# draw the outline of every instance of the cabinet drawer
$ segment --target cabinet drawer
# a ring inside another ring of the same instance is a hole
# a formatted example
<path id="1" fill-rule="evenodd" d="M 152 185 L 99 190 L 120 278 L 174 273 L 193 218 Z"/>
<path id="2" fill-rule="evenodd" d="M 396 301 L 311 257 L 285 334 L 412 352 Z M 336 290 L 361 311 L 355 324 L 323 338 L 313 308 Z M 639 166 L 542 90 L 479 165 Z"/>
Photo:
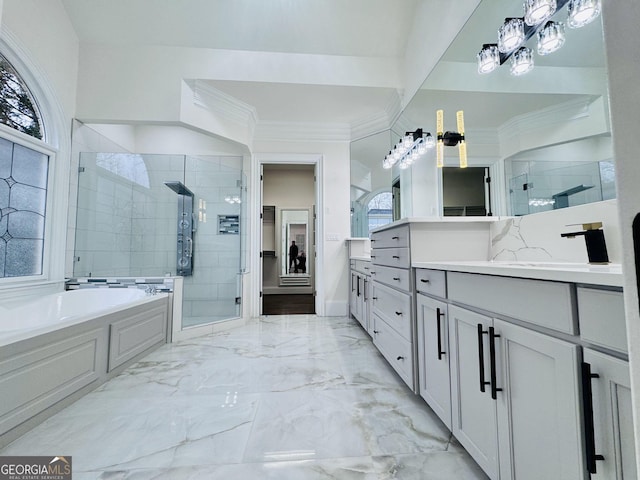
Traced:
<path id="1" fill-rule="evenodd" d="M 369 275 L 371 271 L 371 263 L 370 261 L 362 260 L 351 260 L 351 268 L 356 271 L 360 273 L 362 273 L 366 275 Z"/>
<path id="2" fill-rule="evenodd" d="M 409 247 L 409 225 L 398 227 L 391 229 L 373 233 L 371 240 L 371 249 L 394 247 Z"/>
<path id="3" fill-rule="evenodd" d="M 447 272 L 447 293 L 450 300 L 498 314 L 525 321 L 537 325 L 573 335 L 577 334 L 574 316 L 574 301 L 570 285 L 566 283 L 485 275 L 454 272 Z"/>
<path id="4" fill-rule="evenodd" d="M 385 248 L 381 249 L 375 248 L 372 252 L 371 256 L 373 265 L 379 265 L 403 268 L 410 268 L 410 255 L 409 248 Z"/>
<path id="5" fill-rule="evenodd" d="M 407 294 L 395 290 L 376 282 L 372 282 L 371 300 L 373 311 L 381 317 L 405 339 L 411 340 L 411 297 Z"/>
<path id="6" fill-rule="evenodd" d="M 424 269 L 416 269 L 415 273 L 416 279 L 416 290 L 420 292 L 425 293 L 443 298 L 446 298 L 446 278 L 445 271 Z"/>
<path id="7" fill-rule="evenodd" d="M 578 314 L 581 338 L 593 344 L 612 349 L 623 353 L 627 353 L 627 343 L 625 313 L 622 292 L 580 287 L 577 288 Z"/>
<path id="8" fill-rule="evenodd" d="M 388 362 L 408 386 L 413 390 L 414 388 L 413 351 L 411 343 L 402 337 L 382 319 L 374 313 L 372 318 L 374 325 L 373 342 Z"/>
<path id="9" fill-rule="evenodd" d="M 372 272 L 372 276 L 375 281 L 386 284 L 404 291 L 409 292 L 410 290 L 410 271 L 406 269 L 382 266 L 378 265 L 373 268 Z"/>

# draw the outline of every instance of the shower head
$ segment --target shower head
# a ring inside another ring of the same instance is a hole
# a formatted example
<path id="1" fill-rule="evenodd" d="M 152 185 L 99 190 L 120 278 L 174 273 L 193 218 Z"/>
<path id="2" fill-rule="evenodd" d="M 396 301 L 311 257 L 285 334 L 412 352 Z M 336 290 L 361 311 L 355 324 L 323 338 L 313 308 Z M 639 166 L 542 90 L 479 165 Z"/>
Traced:
<path id="1" fill-rule="evenodd" d="M 164 184 L 176 193 L 180 195 L 186 195 L 192 197 L 194 196 L 193 192 L 186 187 L 182 182 L 176 181 L 166 181 L 168 182 L 164 182 Z"/>

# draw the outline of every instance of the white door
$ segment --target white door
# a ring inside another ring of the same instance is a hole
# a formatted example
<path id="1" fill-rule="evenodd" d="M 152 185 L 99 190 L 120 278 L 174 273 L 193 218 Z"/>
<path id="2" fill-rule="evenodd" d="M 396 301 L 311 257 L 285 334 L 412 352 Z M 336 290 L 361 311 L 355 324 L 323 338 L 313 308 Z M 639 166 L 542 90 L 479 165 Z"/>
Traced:
<path id="1" fill-rule="evenodd" d="M 634 455 L 635 445 L 632 422 L 632 411 L 629 366 L 628 362 L 585 348 L 583 353 L 584 361 L 589 367 L 591 375 L 589 385 L 585 385 L 585 395 L 591 394 L 593 410 L 593 444 L 587 443 L 587 462 L 592 480 L 619 480 L 638 479 Z M 585 416 L 587 428 L 590 420 Z M 585 396 L 585 404 L 590 399 Z M 584 435 L 592 435 L 587 430 Z M 585 411 L 586 416 L 591 412 Z"/>
<path id="2" fill-rule="evenodd" d="M 452 432 L 474 459 L 491 479 L 498 480 L 498 449 L 496 403 L 491 397 L 489 344 L 488 339 L 488 330 L 492 325 L 492 319 L 488 317 L 454 306 L 448 306 L 449 322 L 449 340 L 451 356 Z"/>
<path id="3" fill-rule="evenodd" d="M 450 382 L 448 329 L 447 304 L 419 294 L 417 298 L 418 361 L 419 387 L 420 394 L 450 430 L 451 428 L 451 401 Z"/>
<path id="4" fill-rule="evenodd" d="M 497 388 L 496 398 L 497 404 L 501 479 L 534 480 L 546 479 L 563 480 L 576 480 L 584 478 L 580 407 L 578 357 L 578 346 L 510 323 L 494 319 L 493 343 L 496 354 Z"/>

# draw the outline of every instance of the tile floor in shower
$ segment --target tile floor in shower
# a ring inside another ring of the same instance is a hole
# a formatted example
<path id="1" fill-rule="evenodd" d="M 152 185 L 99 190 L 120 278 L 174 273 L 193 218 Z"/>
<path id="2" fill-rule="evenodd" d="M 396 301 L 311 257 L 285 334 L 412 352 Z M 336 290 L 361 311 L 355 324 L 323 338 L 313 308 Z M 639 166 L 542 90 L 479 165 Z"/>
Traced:
<path id="1" fill-rule="evenodd" d="M 247 324 L 229 331 L 164 346 L 0 451 L 0 455 L 72 455 L 74 480 L 97 479 L 271 479 L 277 480 L 354 479 L 389 479 L 468 480 L 487 479 L 423 401 L 404 385 L 376 350 L 368 336 L 353 319 L 305 315 L 282 315 L 250 320 Z"/>

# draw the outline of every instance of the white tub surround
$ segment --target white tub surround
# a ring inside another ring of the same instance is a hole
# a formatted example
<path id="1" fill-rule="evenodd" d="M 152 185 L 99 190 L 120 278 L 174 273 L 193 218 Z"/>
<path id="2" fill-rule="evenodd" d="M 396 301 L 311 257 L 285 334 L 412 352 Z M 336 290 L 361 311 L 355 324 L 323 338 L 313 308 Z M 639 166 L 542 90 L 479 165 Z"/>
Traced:
<path id="1" fill-rule="evenodd" d="M 0 404 L 0 446 L 7 444 L 50 416 L 122 371 L 125 367 L 151 350 L 167 341 L 170 304 L 168 294 L 146 294 L 144 290 L 95 288 L 69 291 L 44 297 L 31 303 L 2 309 L 0 321 L 0 390 L 2 397 Z"/>

